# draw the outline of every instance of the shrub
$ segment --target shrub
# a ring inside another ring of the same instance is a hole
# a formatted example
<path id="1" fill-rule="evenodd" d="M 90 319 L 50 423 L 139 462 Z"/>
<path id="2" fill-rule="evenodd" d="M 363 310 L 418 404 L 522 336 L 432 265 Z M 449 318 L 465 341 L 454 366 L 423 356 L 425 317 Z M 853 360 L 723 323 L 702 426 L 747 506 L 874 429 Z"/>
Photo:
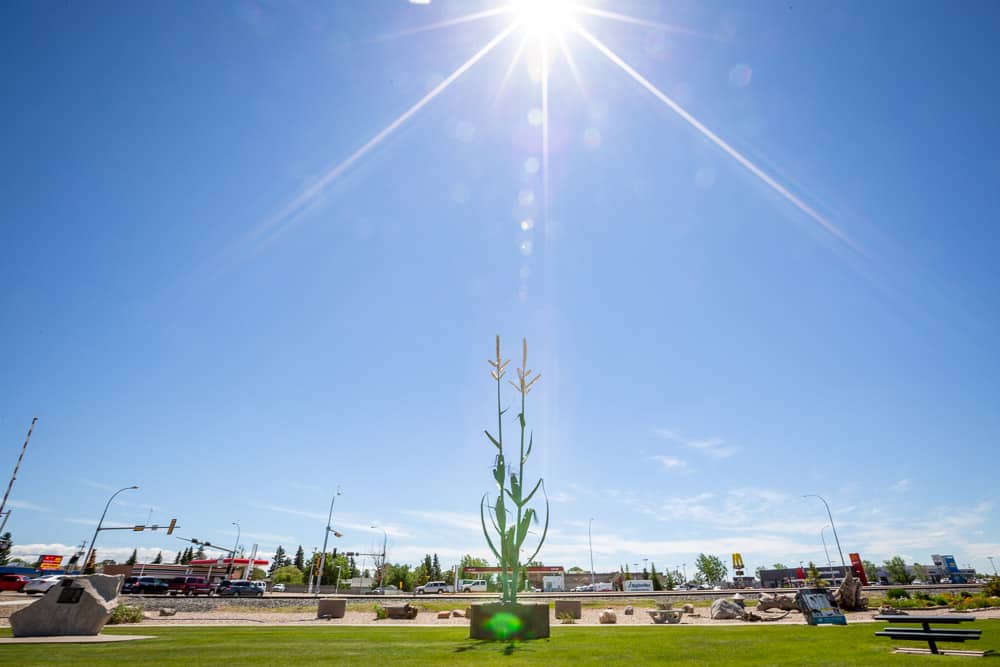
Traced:
<path id="1" fill-rule="evenodd" d="M 563 612 L 565 613 L 560 614 L 559 618 L 562 624 L 575 624 L 575 618 L 572 613 L 568 612 Z"/>
<path id="2" fill-rule="evenodd" d="M 942 595 L 938 595 L 933 598 L 935 604 L 943 606 L 948 605 L 948 599 Z"/>
<path id="3" fill-rule="evenodd" d="M 119 604 L 112 612 L 111 616 L 107 623 L 112 625 L 116 624 L 139 623 L 144 619 L 143 608 L 123 604 Z"/>
<path id="4" fill-rule="evenodd" d="M 967 591 L 961 591 L 959 594 L 961 598 L 968 599 L 974 597 L 973 594 Z"/>
<path id="5" fill-rule="evenodd" d="M 992 576 L 983 587 L 983 594 L 989 597 L 1000 597 L 1000 576 Z"/>
<path id="6" fill-rule="evenodd" d="M 380 620 L 388 618 L 388 613 L 386 609 L 380 604 L 376 603 L 374 606 L 374 610 L 377 620 Z"/>
<path id="7" fill-rule="evenodd" d="M 886 591 L 886 597 L 890 599 L 910 599 L 910 594 L 905 589 L 897 588 L 891 588 Z"/>
<path id="8" fill-rule="evenodd" d="M 918 600 L 927 601 L 931 601 L 931 596 L 927 592 L 919 591 L 914 593 L 913 597 Z"/>

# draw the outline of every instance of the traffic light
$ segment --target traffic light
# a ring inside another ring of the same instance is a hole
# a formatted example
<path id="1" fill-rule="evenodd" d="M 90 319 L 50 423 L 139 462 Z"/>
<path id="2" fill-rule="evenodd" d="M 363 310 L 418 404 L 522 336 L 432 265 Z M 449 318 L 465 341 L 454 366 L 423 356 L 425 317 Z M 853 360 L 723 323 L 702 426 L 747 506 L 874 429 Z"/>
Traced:
<path id="1" fill-rule="evenodd" d="M 319 575 L 320 573 L 320 560 L 316 558 L 313 559 L 314 567 L 314 575 Z"/>
<path id="2" fill-rule="evenodd" d="M 177 519 L 175 518 L 173 519 L 172 519 L 167 529 L 167 535 L 171 535 L 176 525 Z"/>
<path id="3" fill-rule="evenodd" d="M 333 551 L 332 556 L 333 560 L 335 560 L 337 556 L 337 548 L 334 548 Z"/>
<path id="4" fill-rule="evenodd" d="M 146 526 L 142 525 L 136 525 L 132 528 L 134 532 L 140 532 L 144 530 Z"/>

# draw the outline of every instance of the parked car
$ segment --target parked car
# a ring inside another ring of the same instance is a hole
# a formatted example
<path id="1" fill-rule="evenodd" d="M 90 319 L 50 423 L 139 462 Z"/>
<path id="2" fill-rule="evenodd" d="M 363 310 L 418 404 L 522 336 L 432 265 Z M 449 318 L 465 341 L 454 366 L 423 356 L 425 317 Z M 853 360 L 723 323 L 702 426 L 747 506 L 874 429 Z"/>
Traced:
<path id="1" fill-rule="evenodd" d="M 487 581 L 480 579 L 478 580 L 462 580 L 459 590 L 464 593 L 477 592 L 487 592 Z"/>
<path id="2" fill-rule="evenodd" d="M 421 586 L 418 586 L 415 590 L 415 594 L 425 594 L 446 593 L 451 592 L 451 588 L 445 581 L 430 581 Z"/>
<path id="3" fill-rule="evenodd" d="M 12 574 L 0 575 L 0 591 L 14 591 L 19 592 L 23 590 L 28 580 L 28 578 L 22 575 Z"/>
<path id="4" fill-rule="evenodd" d="M 395 586 L 391 585 L 387 585 L 383 588 L 374 588 L 370 590 L 368 594 L 373 595 L 398 595 L 402 593 Z"/>
<path id="5" fill-rule="evenodd" d="M 218 596 L 229 597 L 263 597 L 263 591 L 248 580 L 223 580 L 217 588 L 216 593 Z"/>
<path id="6" fill-rule="evenodd" d="M 165 580 L 155 577 L 148 577 L 144 576 L 138 578 L 138 580 L 132 584 L 131 592 L 137 594 L 150 594 L 154 595 L 163 594 L 167 594 L 169 585 Z"/>
<path id="7" fill-rule="evenodd" d="M 193 596 L 204 595 L 213 596 L 216 588 L 203 577 L 182 576 L 184 577 L 174 577 L 168 584 L 167 594 L 172 595 L 176 595 Z"/>
<path id="8" fill-rule="evenodd" d="M 277 583 L 272 586 L 272 592 L 284 592 L 286 591 L 286 587 L 284 583 Z"/>
<path id="9" fill-rule="evenodd" d="M 63 575 L 49 575 L 30 579 L 26 582 L 22 590 L 29 595 L 40 594 L 46 593 L 62 579 Z"/>

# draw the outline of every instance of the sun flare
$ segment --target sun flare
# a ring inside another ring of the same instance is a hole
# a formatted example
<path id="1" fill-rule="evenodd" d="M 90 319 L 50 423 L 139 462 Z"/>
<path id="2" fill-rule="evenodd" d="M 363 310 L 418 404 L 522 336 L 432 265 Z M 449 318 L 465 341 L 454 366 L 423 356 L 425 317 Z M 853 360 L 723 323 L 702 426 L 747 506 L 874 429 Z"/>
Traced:
<path id="1" fill-rule="evenodd" d="M 573 5 L 569 0 L 520 0 L 513 5 L 518 22 L 528 30 L 543 35 L 558 35 L 568 30 L 571 24 Z"/>

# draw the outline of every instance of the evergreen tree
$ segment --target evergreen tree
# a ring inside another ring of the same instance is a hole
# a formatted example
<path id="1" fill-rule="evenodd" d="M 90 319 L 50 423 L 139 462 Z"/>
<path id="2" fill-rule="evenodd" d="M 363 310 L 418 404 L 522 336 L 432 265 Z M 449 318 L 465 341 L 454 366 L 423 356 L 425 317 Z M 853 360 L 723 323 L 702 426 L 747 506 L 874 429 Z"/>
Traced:
<path id="1" fill-rule="evenodd" d="M 160 564 L 163 562 L 163 558 L 162 551 L 160 551 L 154 559 L 152 563 L 153 564 Z"/>
<path id="2" fill-rule="evenodd" d="M 437 554 L 435 552 L 432 559 L 432 576 L 433 580 L 442 580 L 442 572 L 440 562 Z"/>
<path id="3" fill-rule="evenodd" d="M 417 584 L 423 584 L 430 580 L 434 576 L 433 562 L 430 554 L 426 554 L 423 560 L 422 569 L 417 578 Z"/>
<path id="4" fill-rule="evenodd" d="M 269 575 L 272 575 L 277 569 L 286 565 L 287 555 L 285 551 L 281 545 L 278 545 L 273 557 L 272 563 L 269 571 Z"/>
<path id="5" fill-rule="evenodd" d="M 192 559 L 206 559 L 206 553 L 203 545 L 199 545 L 197 551 L 194 555 Z"/>
<path id="6" fill-rule="evenodd" d="M 655 563 L 651 563 L 650 568 L 650 574 L 652 579 L 653 591 L 663 591 L 663 586 L 660 580 L 660 578 L 655 569 Z"/>
<path id="7" fill-rule="evenodd" d="M 137 549 L 134 549 L 130 557 L 126 560 L 125 565 L 134 565 L 137 563 L 138 557 L 137 553 Z"/>
<path id="8" fill-rule="evenodd" d="M 305 567 L 305 557 L 303 547 L 299 545 L 293 560 L 293 565 L 301 570 Z"/>
<path id="9" fill-rule="evenodd" d="M 806 584 L 809 588 L 824 588 L 829 584 L 821 576 L 813 561 L 810 561 L 807 569 Z"/>
<path id="10" fill-rule="evenodd" d="M 174 563 L 175 564 L 180 564 L 182 559 L 183 555 L 181 551 L 178 551 L 175 558 Z"/>
<path id="11" fill-rule="evenodd" d="M 3 534 L 0 538 L 0 566 L 6 565 L 10 558 L 10 553 L 12 545 L 11 534 L 9 531 Z"/>

